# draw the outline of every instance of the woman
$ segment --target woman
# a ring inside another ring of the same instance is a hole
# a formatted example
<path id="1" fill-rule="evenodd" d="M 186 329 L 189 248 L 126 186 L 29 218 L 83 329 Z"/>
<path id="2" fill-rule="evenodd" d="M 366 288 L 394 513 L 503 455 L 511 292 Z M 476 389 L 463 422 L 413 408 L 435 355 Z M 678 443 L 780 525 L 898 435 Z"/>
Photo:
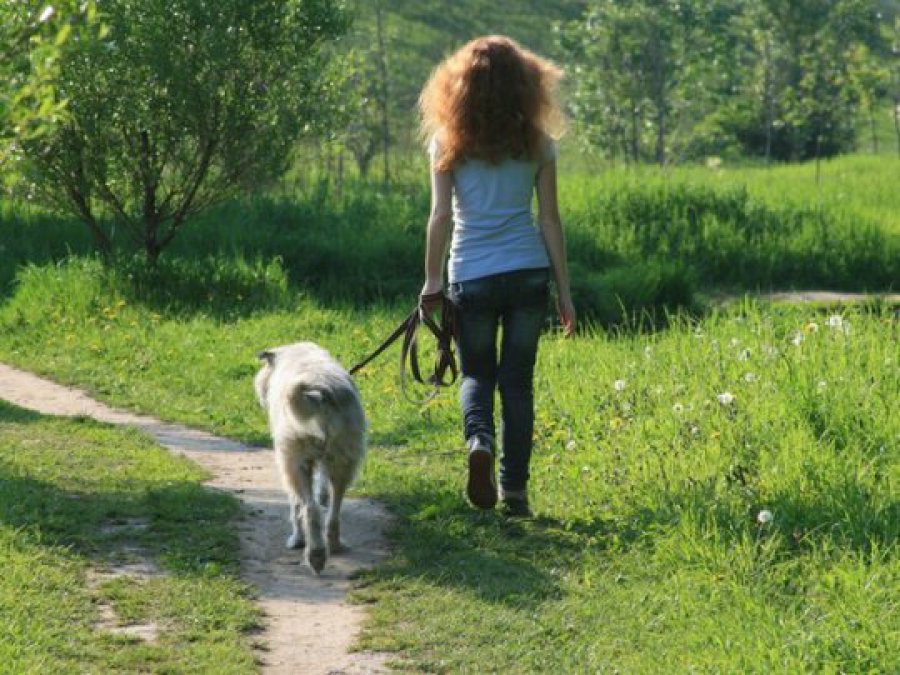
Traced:
<path id="1" fill-rule="evenodd" d="M 559 316 L 567 336 L 575 330 L 576 315 L 571 299 L 563 233 L 557 204 L 555 132 L 562 118 L 554 93 L 562 72 L 505 36 L 491 36 L 472 40 L 438 66 L 419 97 L 423 132 L 430 144 L 432 200 L 427 236 L 423 298 L 444 290 L 444 260 L 453 224 L 448 266 L 450 300 L 457 310 L 458 348 L 462 377 L 460 393 L 468 458 L 467 494 L 474 506 L 488 510 L 496 506 L 494 392 L 499 388 L 502 414 L 502 453 L 500 461 L 500 500 L 510 516 L 530 516 L 527 491 L 534 422 L 533 375 L 539 337 L 545 318 L 551 270 L 556 285 Z M 537 227 L 530 207 L 535 190 L 538 204 Z M 497 354 L 497 332 L 502 326 L 502 340 Z M 426 299 L 422 311 L 431 310 Z"/>

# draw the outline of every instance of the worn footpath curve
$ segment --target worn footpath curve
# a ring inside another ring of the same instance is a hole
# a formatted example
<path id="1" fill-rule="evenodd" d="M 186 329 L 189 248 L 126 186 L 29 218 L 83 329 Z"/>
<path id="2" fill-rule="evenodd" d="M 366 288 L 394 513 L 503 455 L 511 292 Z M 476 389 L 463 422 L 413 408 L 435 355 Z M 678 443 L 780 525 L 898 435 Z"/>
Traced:
<path id="1" fill-rule="evenodd" d="M 302 562 L 302 552 L 285 549 L 284 542 L 289 533 L 287 500 L 278 481 L 272 450 L 250 447 L 203 432 L 108 407 L 77 390 L 54 383 L 0 363 L 0 398 L 25 408 L 52 415 L 86 416 L 108 423 L 133 426 L 143 430 L 171 452 L 188 457 L 209 471 L 213 478 L 206 485 L 235 495 L 243 505 L 244 517 L 239 521 L 242 576 L 258 590 L 259 603 L 264 614 L 264 628 L 258 657 L 264 673 L 310 675 L 357 675 L 389 672 L 383 655 L 348 652 L 363 619 L 363 610 L 345 601 L 353 573 L 374 566 L 387 555 L 384 532 L 390 518 L 383 506 L 369 499 L 347 499 L 342 514 L 342 535 L 350 550 L 330 559 L 318 578 Z"/>

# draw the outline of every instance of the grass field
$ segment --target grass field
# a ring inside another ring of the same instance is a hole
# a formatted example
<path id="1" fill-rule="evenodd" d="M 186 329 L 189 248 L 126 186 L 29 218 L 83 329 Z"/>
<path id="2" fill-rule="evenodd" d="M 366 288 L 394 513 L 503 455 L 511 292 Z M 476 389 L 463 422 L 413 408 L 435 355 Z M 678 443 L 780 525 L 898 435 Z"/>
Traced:
<path id="1" fill-rule="evenodd" d="M 360 646 L 392 652 L 413 672 L 895 672 L 900 670 L 900 559 L 898 555 L 900 456 L 900 329 L 894 308 L 878 303 L 845 309 L 761 305 L 749 300 L 721 309 L 669 314 L 651 330 L 639 323 L 614 331 L 589 326 L 572 341 L 548 330 L 538 362 L 532 522 L 510 522 L 466 506 L 455 389 L 425 402 L 425 391 L 403 396 L 392 355 L 374 362 L 358 378 L 370 421 L 371 456 L 357 490 L 385 501 L 398 516 L 390 562 L 360 579 L 355 595 L 371 612 Z M 317 340 L 348 365 L 367 354 L 408 310 L 402 296 L 418 290 L 424 199 L 421 189 L 407 185 L 390 194 L 348 189 L 339 200 L 328 186 L 299 200 L 259 199 L 213 213 L 186 236 L 158 270 L 131 261 L 115 272 L 83 254 L 60 260 L 68 225 L 41 215 L 4 211 L 3 298 L 0 308 L 0 359 L 84 388 L 106 401 L 254 443 L 267 443 L 264 417 L 252 398 L 256 351 L 300 338 Z M 134 436 L 89 423 L 42 419 L 7 406 L 0 409 L 2 489 L 39 490 L 35 501 L 3 497 L 1 562 L 32 578 L 33 593 L 17 594 L 2 581 L 2 619 L 21 637 L 11 650 L 18 663 L 181 670 L 187 661 L 148 666 L 164 656 L 90 630 L 96 593 L 114 602 L 120 589 L 84 590 L 85 573 L 118 545 L 97 533 L 109 518 L 147 517 L 153 524 L 140 541 L 172 573 L 160 581 L 212 594 L 187 615 L 174 600 L 120 602 L 172 623 L 165 644 L 192 643 L 191 665 L 224 653 L 236 672 L 253 671 L 246 643 L 254 618 L 233 575 L 233 544 L 226 526 L 236 507 L 226 499 L 204 506 L 196 472 Z M 886 187 L 898 169 L 884 159 L 847 158 L 822 167 L 823 185 L 842 184 L 846 197 L 810 187 L 813 167 L 749 170 L 608 173 L 591 183 L 573 178 L 562 181 L 575 268 L 586 277 L 580 296 L 602 316 L 613 289 L 633 289 L 619 298 L 627 311 L 646 305 L 661 312 L 690 303 L 697 288 L 755 289 L 762 280 L 846 278 L 844 287 L 897 289 L 897 194 Z M 195 501 L 212 512 L 217 540 L 210 552 L 172 527 Z M 178 514 L 159 514 L 156 495 L 179 487 Z M 97 480 L 95 467 L 114 448 L 122 450 L 114 475 Z M 31 603 L 53 604 L 70 587 L 77 589 L 44 621 Z M 210 642 L 194 642 L 188 626 L 211 626 Z M 71 503 L 60 494 L 91 490 L 99 499 Z M 68 622 L 78 627 L 63 647 L 58 627 Z"/>
<path id="2" fill-rule="evenodd" d="M 763 308 L 751 304 L 695 322 L 676 322 L 662 333 L 610 335 L 591 332 L 571 342 L 548 336 L 539 362 L 534 500 L 540 519 L 517 525 L 473 512 L 464 504 L 455 397 L 450 391 L 424 405 L 405 400 L 398 388 L 393 359 L 380 360 L 359 378 L 371 423 L 372 455 L 359 489 L 386 501 L 400 517 L 392 561 L 365 579 L 357 597 L 374 604 L 364 646 L 397 651 L 417 668 L 436 671 L 579 672 L 609 667 L 648 672 L 667 665 L 714 670 L 895 670 L 898 637 L 898 443 L 897 322 L 887 308 L 832 314 L 809 309 Z M 302 337 L 322 342 L 346 363 L 363 355 L 400 314 L 386 306 L 370 310 L 328 309 L 305 299 L 289 310 L 261 312 L 228 321 L 206 316 L 162 316 L 118 294 L 95 265 L 73 265 L 25 274 L 17 293 L 0 311 L 0 358 L 85 387 L 103 399 L 254 442 L 265 442 L 265 423 L 249 388 L 256 349 Z M 760 525 L 755 518 L 765 509 L 774 520 Z"/>
<path id="3" fill-rule="evenodd" d="M 250 672 L 254 666 L 250 632 L 259 624 L 249 590 L 237 580 L 237 537 L 232 527 L 238 508 L 231 498 L 206 490 L 200 484 L 204 474 L 187 461 L 175 459 L 137 432 L 119 430 L 87 420 L 43 417 L 0 402 L 0 625 L 0 671 L 7 673 L 62 672 Z M 118 626 L 151 626 L 157 637 L 148 643 L 135 636 L 114 632 Z M 128 568 L 151 572 L 145 575 L 127 574 Z M 111 625 L 103 607 L 117 618 Z"/>

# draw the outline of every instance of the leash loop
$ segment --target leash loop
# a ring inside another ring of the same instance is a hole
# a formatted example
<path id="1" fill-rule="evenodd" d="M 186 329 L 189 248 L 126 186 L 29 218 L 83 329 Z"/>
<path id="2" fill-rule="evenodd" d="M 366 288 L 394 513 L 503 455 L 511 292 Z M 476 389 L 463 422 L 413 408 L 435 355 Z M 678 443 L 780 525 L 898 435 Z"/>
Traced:
<path id="1" fill-rule="evenodd" d="M 431 384 L 436 388 L 453 384 L 459 375 L 453 348 L 453 340 L 456 336 L 455 315 L 455 308 L 442 292 L 420 296 L 418 304 L 373 353 L 352 367 L 349 372 L 352 376 L 385 351 L 390 345 L 403 336 L 400 365 L 401 387 L 405 379 L 407 365 L 414 380 L 422 384 Z M 417 333 L 420 325 L 424 325 L 437 341 L 437 353 L 433 371 L 427 378 L 423 377 L 418 358 L 418 338 Z M 436 304 L 439 308 L 440 321 L 436 322 L 434 318 Z"/>

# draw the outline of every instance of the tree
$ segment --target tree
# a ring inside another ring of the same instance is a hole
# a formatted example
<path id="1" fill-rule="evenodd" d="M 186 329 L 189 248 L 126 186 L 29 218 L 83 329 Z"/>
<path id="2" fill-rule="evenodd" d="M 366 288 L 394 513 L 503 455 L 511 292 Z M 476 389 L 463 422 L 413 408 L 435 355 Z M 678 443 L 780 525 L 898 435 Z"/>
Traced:
<path id="1" fill-rule="evenodd" d="M 879 150 L 878 137 L 876 131 L 876 116 L 880 105 L 888 91 L 890 80 L 890 71 L 876 55 L 864 44 L 859 44 L 848 50 L 848 74 L 861 108 L 868 120 L 873 152 L 877 154 Z"/>
<path id="2" fill-rule="evenodd" d="M 574 110 L 581 123 L 614 157 L 623 149 L 632 161 L 639 161 L 645 140 L 651 144 L 655 161 L 663 165 L 669 160 L 670 135 L 688 114 L 696 95 L 702 91 L 711 42 L 700 29 L 705 4 L 688 0 L 601 0 L 591 5 L 582 19 L 566 24 L 561 33 L 561 46 L 575 63 Z M 648 127 L 653 135 L 645 139 Z"/>
<path id="3" fill-rule="evenodd" d="M 11 171 L 10 165 L 18 153 L 21 143 L 45 135 L 65 115 L 66 101 L 58 96 L 55 85 L 59 72 L 59 59 L 63 45 L 75 34 L 81 39 L 89 39 L 95 35 L 87 29 L 98 26 L 95 3 L 91 1 L 79 5 L 73 0 L 63 0 L 54 6 L 36 2 L 7 2 L 0 5 L 0 173 L 8 177 Z"/>
<path id="4" fill-rule="evenodd" d="M 98 249 L 107 253 L 120 243 L 120 232 L 154 262 L 193 214 L 246 188 L 262 184 L 284 171 L 295 138 L 325 121 L 328 96 L 323 45 L 346 30 L 346 16 L 331 0 L 120 0 L 104 4 L 104 18 L 110 29 L 106 40 L 67 43 L 60 61 L 59 94 L 69 101 L 67 121 L 51 134 L 24 145 L 37 192 L 45 201 L 75 213 L 88 226 Z"/>
<path id="5" fill-rule="evenodd" d="M 890 66 L 891 80 L 891 85 L 892 112 L 897 142 L 898 157 L 900 157 L 900 15 L 893 21 L 893 40 L 891 50 L 891 62 Z"/>
<path id="6" fill-rule="evenodd" d="M 776 39 L 780 41 L 785 56 L 781 64 L 783 86 L 780 92 L 780 120 L 783 124 L 782 145 L 776 152 L 783 159 L 805 159 L 833 155 L 852 146 L 855 136 L 856 115 L 859 107 L 858 88 L 854 86 L 851 69 L 853 51 L 861 45 L 878 48 L 880 39 L 875 8 L 870 0 L 763 0 L 762 5 L 774 21 Z"/>

